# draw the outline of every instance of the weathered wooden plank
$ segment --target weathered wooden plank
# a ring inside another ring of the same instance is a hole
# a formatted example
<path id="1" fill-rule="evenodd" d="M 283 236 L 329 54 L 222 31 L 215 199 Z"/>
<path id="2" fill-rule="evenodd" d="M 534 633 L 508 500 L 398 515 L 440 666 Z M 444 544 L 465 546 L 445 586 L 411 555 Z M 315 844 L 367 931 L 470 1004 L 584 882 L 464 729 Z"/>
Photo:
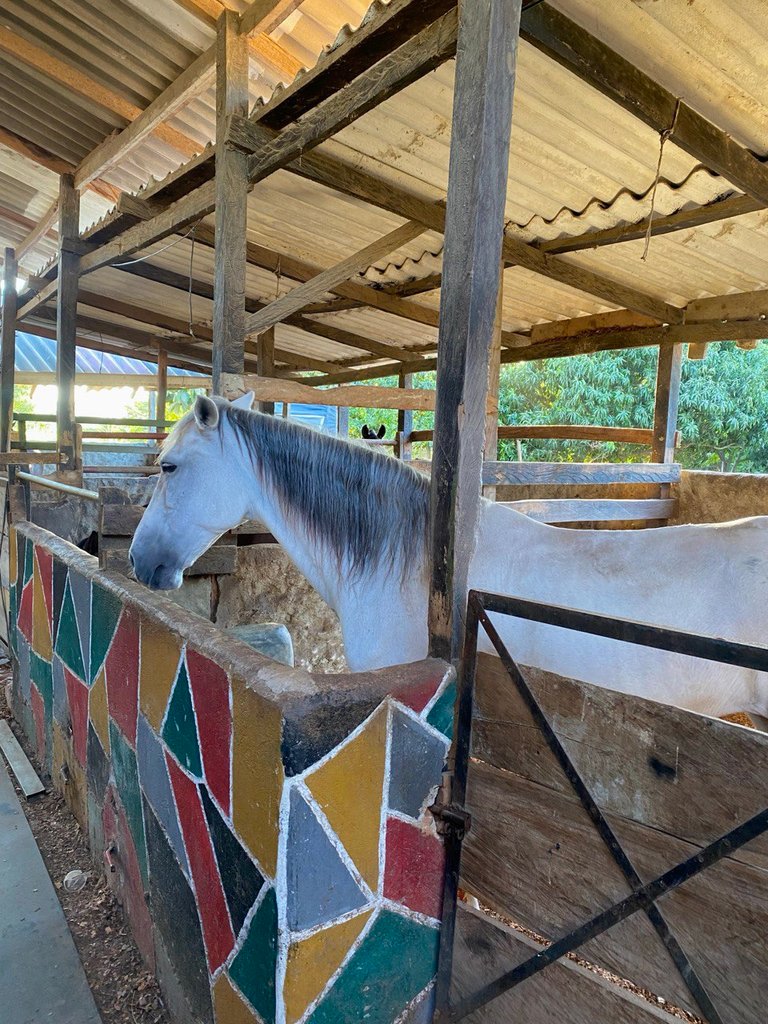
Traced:
<path id="1" fill-rule="evenodd" d="M 611 312 L 557 320 L 533 325 L 530 334 L 531 343 L 576 337 L 583 337 L 603 331 L 645 327 L 659 327 L 658 320 L 630 310 L 625 309 Z"/>
<path id="2" fill-rule="evenodd" d="M 5 720 L 0 720 L 0 746 L 13 773 L 26 799 L 44 792 L 45 788 L 10 728 L 9 723 Z"/>
<path id="3" fill-rule="evenodd" d="M 75 186 L 80 189 L 123 159 L 166 121 L 210 86 L 215 78 L 215 55 L 216 49 L 215 44 L 204 52 L 183 72 L 119 134 L 110 136 L 97 146 L 82 160 L 75 174 Z"/>
<path id="4" fill-rule="evenodd" d="M 430 653 L 451 660 L 459 655 L 468 572 L 479 511 L 489 367 L 497 305 L 519 23 L 521 0 L 478 0 L 460 7 L 459 42 L 456 61 L 440 311 L 434 458 L 430 502 L 430 546 L 431 571 L 429 613 Z"/>
<path id="5" fill-rule="evenodd" d="M 753 291 L 708 297 L 690 302 L 686 308 L 686 324 L 716 320 L 753 320 L 768 316 L 768 290 L 762 289 Z"/>
<path id="6" fill-rule="evenodd" d="M 216 157 L 215 268 L 213 334 L 213 390 L 220 394 L 222 373 L 243 373 L 245 356 L 245 294 L 247 205 L 248 191 L 246 154 L 226 145 L 227 122 L 231 115 L 247 116 L 249 99 L 248 76 L 249 67 L 247 37 L 239 34 L 239 18 L 234 12 L 224 11 L 217 24 L 216 63 Z"/>
<path id="7" fill-rule="evenodd" d="M 16 255 L 13 248 L 7 247 L 4 254 L 2 303 L 2 331 L 0 338 L 0 452 L 6 452 L 10 444 L 15 375 L 15 335 L 17 323 L 17 299 L 16 280 L 18 271 Z"/>
<path id="8" fill-rule="evenodd" d="M 57 463 L 59 457 L 57 452 L 53 451 L 24 451 L 17 450 L 0 453 L 0 467 L 6 467 L 10 465 L 49 465 Z"/>
<path id="9" fill-rule="evenodd" d="M 504 266 L 501 262 L 492 341 L 489 361 L 483 458 L 496 460 L 499 456 L 498 448 L 499 436 L 499 402 L 500 364 L 502 341 L 503 294 L 504 284 Z M 496 488 L 492 486 L 483 486 L 482 495 L 489 500 L 496 500 Z"/>
<path id="10" fill-rule="evenodd" d="M 634 463 L 554 463 L 532 462 L 486 462 L 483 466 L 483 482 L 501 484 L 566 484 L 591 485 L 613 483 L 673 483 L 680 479 L 680 466 L 676 464 Z"/>
<path id="11" fill-rule="evenodd" d="M 500 503 L 507 507 L 524 514 L 538 521 L 551 524 L 558 523 L 583 522 L 661 520 L 671 518 L 676 514 L 677 502 L 673 499 L 564 499 L 520 500 Z"/>
<path id="12" fill-rule="evenodd" d="M 237 549 L 235 545 L 225 544 L 212 546 L 189 568 L 185 572 L 185 576 L 214 575 L 224 575 L 234 573 L 236 569 Z"/>
<path id="13" fill-rule="evenodd" d="M 297 380 L 283 380 L 264 378 L 248 374 L 240 376 L 230 374 L 222 378 L 222 393 L 225 397 L 234 398 L 249 390 L 253 391 L 256 400 L 314 404 L 319 401 L 330 406 L 375 408 L 433 410 L 435 402 L 435 391 L 423 389 L 403 389 L 372 386 L 338 387 L 319 391 Z"/>
<path id="14" fill-rule="evenodd" d="M 534 438 L 553 439 L 574 439 L 594 441 L 609 441 L 619 443 L 633 443 L 651 445 L 653 438 L 653 430 L 646 428 L 609 427 L 592 425 L 552 424 L 500 425 L 498 429 L 500 439 L 530 439 Z M 433 430 L 417 430 L 412 432 L 412 441 L 432 440 Z"/>
<path id="15" fill-rule="evenodd" d="M 106 536 L 132 537 L 136 530 L 146 508 L 140 505 L 108 504 L 101 505 L 99 525 L 100 532 Z"/>
<path id="16" fill-rule="evenodd" d="M 269 33 L 277 27 L 295 10 L 301 5 L 302 0 L 254 0 L 241 16 L 239 29 L 242 34 L 248 35 L 254 32 Z"/>
<path id="17" fill-rule="evenodd" d="M 761 810 L 768 802 L 768 735 L 746 728 L 528 667 L 522 671 L 558 736 L 602 810 L 702 846 Z M 535 728 L 526 707 L 498 659 L 481 653 L 478 662 L 475 713 L 473 723 L 473 755 L 495 766 L 570 797 L 571 787 Z M 768 869 L 768 836 L 734 853 L 735 859 Z"/>
<path id="18" fill-rule="evenodd" d="M 61 468 L 68 472 L 78 470 L 75 447 L 75 362 L 77 338 L 77 307 L 78 295 L 79 255 L 71 249 L 69 243 L 79 235 L 80 194 L 74 186 L 72 175 L 62 175 L 60 179 L 59 202 L 59 250 L 56 322 L 57 342 L 57 441 L 61 459 Z"/>
<path id="19" fill-rule="evenodd" d="M 674 144 L 731 182 L 738 188 L 764 205 L 768 203 L 768 168 L 752 153 L 681 100 L 567 17 L 548 5 L 538 5 L 527 11 L 521 29 L 522 37 L 658 132 L 670 131 Z"/>
<path id="20" fill-rule="evenodd" d="M 467 801 L 473 824 L 464 845 L 462 867 L 465 888 L 491 908 L 547 938 L 559 936 L 627 895 L 629 886 L 581 805 L 575 799 L 478 761 L 471 762 Z M 765 979 L 768 975 L 768 947 L 763 941 L 768 922 L 768 871 L 728 858 L 710 868 L 658 901 L 661 910 L 725 1019 L 743 1024 L 756 1024 L 763 1019 Z M 687 989 L 647 918 L 640 912 L 581 948 L 581 955 L 680 1006 L 695 1009 Z M 701 848 L 652 828 L 609 815 L 610 822 L 642 878 L 651 879 Z"/>
<path id="21" fill-rule="evenodd" d="M 555 1020 L 567 1018 L 568 1024 L 594 1024 L 599 1021 L 621 1024 L 675 1024 L 679 1019 L 661 1007 L 612 982 L 607 978 L 569 959 L 564 959 L 466 1018 L 468 1024 L 508 1024 L 512 1021 L 523 1020 L 528 1024 L 551 1024 Z M 456 943 L 454 959 L 452 1001 L 455 1005 L 461 998 L 471 996 L 483 987 L 545 947 L 518 931 L 479 911 L 460 903 L 457 909 Z"/>
<path id="22" fill-rule="evenodd" d="M 163 349 L 159 347 L 157 358 L 157 379 L 156 402 L 156 422 L 158 427 L 161 428 L 166 424 L 166 411 L 168 384 L 168 359 L 167 352 Z"/>
<path id="23" fill-rule="evenodd" d="M 297 312 L 310 302 L 320 298 L 334 287 L 366 269 L 383 257 L 395 251 L 424 232 L 423 225 L 411 221 L 390 232 L 304 283 L 298 286 L 257 313 L 250 315 L 245 322 L 247 334 L 257 334 L 280 322 L 293 313 Z"/>
<path id="24" fill-rule="evenodd" d="M 55 227 L 57 221 L 58 205 L 58 196 L 16 248 L 16 256 L 19 263 L 31 249 Z"/>

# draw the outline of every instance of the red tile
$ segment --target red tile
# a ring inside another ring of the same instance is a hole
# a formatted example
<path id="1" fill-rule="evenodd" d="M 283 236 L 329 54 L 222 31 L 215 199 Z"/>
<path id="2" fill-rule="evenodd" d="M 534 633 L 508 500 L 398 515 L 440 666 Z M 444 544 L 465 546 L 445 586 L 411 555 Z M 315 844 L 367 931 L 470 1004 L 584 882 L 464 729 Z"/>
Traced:
<path id="1" fill-rule="evenodd" d="M 73 744 L 75 755 L 82 766 L 86 768 L 87 752 L 88 706 L 88 687 L 65 667 L 63 668 L 66 684 L 73 737 Z"/>
<path id="2" fill-rule="evenodd" d="M 17 616 L 17 623 L 20 631 L 30 644 L 32 643 L 33 629 L 33 583 L 31 577 L 23 590 Z"/>
<path id="3" fill-rule="evenodd" d="M 203 765 L 209 790 L 226 814 L 230 814 L 230 755 L 232 727 L 230 705 L 230 690 L 228 676 L 224 670 L 190 648 L 187 652 L 187 668 L 195 708 Z"/>
<path id="4" fill-rule="evenodd" d="M 106 669 L 106 682 L 109 711 L 110 715 L 133 748 L 136 744 L 139 674 L 139 617 L 129 608 L 125 608 L 122 614 L 105 663 Z"/>
<path id="5" fill-rule="evenodd" d="M 132 834 L 123 808 L 114 789 L 111 785 L 107 791 L 102 814 L 102 821 L 104 832 L 104 849 L 112 848 L 111 861 L 115 868 L 114 872 L 106 872 L 109 884 L 126 910 L 132 934 L 146 963 L 153 969 L 154 963 L 154 947 L 152 923 L 144 893 L 144 887 L 137 853 Z"/>
<path id="6" fill-rule="evenodd" d="M 424 832 L 416 826 L 395 818 L 389 818 L 387 823 L 384 897 L 432 918 L 441 918 L 445 855 L 442 843 L 436 836 Z"/>
<path id="7" fill-rule="evenodd" d="M 30 687 L 31 703 L 33 715 L 35 723 L 37 743 L 37 754 L 41 761 L 45 759 L 45 712 L 42 698 L 36 685 L 33 682 Z"/>
<path id="8" fill-rule="evenodd" d="M 445 679 L 445 671 L 437 672 L 431 677 L 407 688 L 391 693 L 394 698 L 419 714 L 427 705 Z"/>
<path id="9" fill-rule="evenodd" d="M 166 754 L 167 761 L 195 889 L 198 911 L 201 921 L 209 968 L 212 974 L 224 962 L 234 946 L 235 939 L 197 786 L 179 767 L 170 755 Z"/>
<path id="10" fill-rule="evenodd" d="M 43 548 L 37 547 L 36 552 L 41 579 L 43 586 L 43 592 L 49 623 L 52 627 L 53 617 L 53 607 L 52 578 L 53 574 L 52 555 Z"/>

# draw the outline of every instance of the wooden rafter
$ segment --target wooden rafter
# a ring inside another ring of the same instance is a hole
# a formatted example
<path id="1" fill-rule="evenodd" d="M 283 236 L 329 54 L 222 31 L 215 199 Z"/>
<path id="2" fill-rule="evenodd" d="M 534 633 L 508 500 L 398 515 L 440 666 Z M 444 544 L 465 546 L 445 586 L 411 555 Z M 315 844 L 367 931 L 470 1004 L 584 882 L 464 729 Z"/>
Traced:
<path id="1" fill-rule="evenodd" d="M 57 197 L 28 233 L 16 248 L 16 255 L 19 262 L 42 239 L 57 226 L 58 201 Z"/>
<path id="2" fill-rule="evenodd" d="M 240 17 L 240 33 L 247 35 L 254 33 L 270 33 L 289 17 L 300 6 L 303 0 L 253 0 L 250 6 Z"/>
<path id="3" fill-rule="evenodd" d="M 36 70 L 71 92 L 75 93 L 131 122 L 142 113 L 142 109 L 71 65 L 50 54 L 5 26 L 0 25 L 0 52 L 5 52 Z M 200 146 L 181 133 L 166 125 L 160 124 L 156 129 L 159 138 L 186 156 L 190 156 L 199 151 Z"/>
<path id="4" fill-rule="evenodd" d="M 284 81 L 291 81 L 302 68 L 302 64 L 283 47 L 263 31 L 259 34 L 249 37 L 248 43 L 251 56 L 260 64 L 265 66 Z M 181 6 L 210 27 L 214 27 L 219 17 L 229 6 L 217 0 L 174 0 Z"/>
<path id="5" fill-rule="evenodd" d="M 284 296 L 271 303 L 263 310 L 248 317 L 246 321 L 246 333 L 251 334 L 260 333 L 285 319 L 289 315 L 300 310 L 310 302 L 318 299 L 328 291 L 366 269 L 383 257 L 400 248 L 424 232 L 424 226 L 415 222 L 408 222 L 353 254 L 292 290 Z"/>
<path id="6" fill-rule="evenodd" d="M 539 4 L 525 13 L 521 25 L 522 38 L 586 82 L 659 133 L 670 132 L 673 143 L 764 205 L 768 205 L 768 166 L 723 131 L 576 23 L 547 4 Z"/>

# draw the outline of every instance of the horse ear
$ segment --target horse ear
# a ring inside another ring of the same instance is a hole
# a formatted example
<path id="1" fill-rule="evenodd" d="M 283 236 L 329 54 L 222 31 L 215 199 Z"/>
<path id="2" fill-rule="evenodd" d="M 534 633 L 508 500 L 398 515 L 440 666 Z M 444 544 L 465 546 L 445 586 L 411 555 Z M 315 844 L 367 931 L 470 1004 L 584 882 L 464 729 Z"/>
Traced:
<path id="1" fill-rule="evenodd" d="M 247 410 L 251 410 L 253 405 L 254 395 L 254 391 L 249 391 L 231 402 L 231 407 Z"/>
<path id="2" fill-rule="evenodd" d="M 361 430 L 361 437 L 364 439 L 368 439 L 370 435 L 370 432 L 367 424 L 364 424 Z"/>
<path id="3" fill-rule="evenodd" d="M 381 424 L 377 434 L 378 439 L 382 439 L 384 436 L 386 431 L 386 427 L 385 424 Z"/>
<path id="4" fill-rule="evenodd" d="M 194 407 L 194 414 L 197 425 L 201 430 L 213 429 L 218 425 L 219 417 L 219 412 L 217 404 L 209 397 L 200 395 L 196 399 Z"/>

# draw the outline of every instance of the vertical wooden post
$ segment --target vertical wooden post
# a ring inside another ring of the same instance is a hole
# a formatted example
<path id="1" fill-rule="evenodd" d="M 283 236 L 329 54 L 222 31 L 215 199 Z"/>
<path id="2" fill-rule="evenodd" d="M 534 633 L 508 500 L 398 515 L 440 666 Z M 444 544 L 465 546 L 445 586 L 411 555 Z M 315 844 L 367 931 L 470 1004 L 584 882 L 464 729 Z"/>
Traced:
<path id="1" fill-rule="evenodd" d="M 483 456 L 485 461 L 496 461 L 498 456 L 499 398 L 500 368 L 503 302 L 503 277 L 504 265 L 503 260 L 500 264 L 499 281 L 492 343 L 489 362 L 484 451 Z M 496 501 L 496 486 L 488 485 L 482 488 L 483 497 Z"/>
<path id="2" fill-rule="evenodd" d="M 79 236 L 79 215 L 80 195 L 74 184 L 74 177 L 70 174 L 62 174 L 60 178 L 59 205 L 59 250 L 57 306 L 57 437 L 61 471 L 78 471 L 75 431 L 75 372 L 78 282 L 80 257 L 76 247 Z"/>
<path id="3" fill-rule="evenodd" d="M 434 446 L 431 485 L 430 534 L 431 572 L 429 612 L 430 654 L 456 661 L 460 650 L 469 566 L 475 547 L 479 513 L 489 365 L 496 312 L 508 166 L 512 103 L 521 0 L 463 0 L 460 7 L 441 294 Z"/>
<path id="4" fill-rule="evenodd" d="M 167 390 L 167 364 L 168 360 L 167 353 L 164 349 L 158 349 L 157 373 L 158 377 L 156 405 L 155 413 L 156 421 L 156 429 L 163 432 L 166 418 Z"/>
<path id="5" fill-rule="evenodd" d="M 244 369 L 247 187 L 247 154 L 227 146 L 225 141 L 227 118 L 232 115 L 248 116 L 248 39 L 239 33 L 239 17 L 234 11 L 224 10 L 218 18 L 216 64 L 215 249 L 212 375 L 213 393 L 221 393 L 221 374 L 242 374 Z"/>
<path id="6" fill-rule="evenodd" d="M 397 458 L 406 461 L 410 461 L 412 457 L 412 444 L 410 437 L 413 427 L 413 411 L 399 409 L 398 414 L 396 444 L 395 453 Z M 413 387 L 413 375 L 400 373 L 397 386 L 402 389 Z"/>
<path id="7" fill-rule="evenodd" d="M 349 409 L 346 407 L 339 407 L 337 411 L 337 436 L 348 437 L 349 435 Z"/>
<path id="8" fill-rule="evenodd" d="M 274 326 L 257 336 L 257 372 L 259 376 L 268 377 L 274 377 L 275 363 L 274 354 L 275 330 Z M 275 403 L 264 401 L 258 403 L 259 410 L 264 414 L 274 415 Z"/>
<path id="9" fill-rule="evenodd" d="M 4 258 L 2 309 L 2 345 L 0 361 L 0 451 L 4 452 L 10 450 L 15 372 L 15 340 L 17 305 L 16 279 L 18 270 L 14 248 L 6 248 Z"/>
<path id="10" fill-rule="evenodd" d="M 652 461 L 656 463 L 670 463 L 674 461 L 675 441 L 682 362 L 683 346 L 679 344 L 659 346 L 654 415 L 652 453 Z"/>

